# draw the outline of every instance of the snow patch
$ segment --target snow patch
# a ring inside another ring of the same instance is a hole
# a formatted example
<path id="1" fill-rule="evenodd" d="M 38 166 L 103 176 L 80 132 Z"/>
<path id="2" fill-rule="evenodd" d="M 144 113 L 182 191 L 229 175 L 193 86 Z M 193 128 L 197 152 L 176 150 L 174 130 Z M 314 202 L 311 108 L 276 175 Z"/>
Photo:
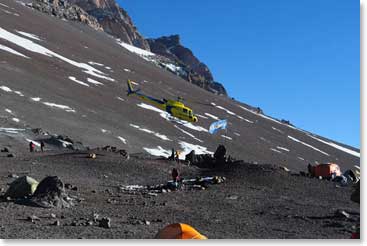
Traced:
<path id="1" fill-rule="evenodd" d="M 58 139 L 59 142 L 61 142 L 63 147 L 66 148 L 67 148 L 67 146 L 73 145 L 73 144 L 67 141 L 62 140 Z"/>
<path id="2" fill-rule="evenodd" d="M 117 40 L 117 43 L 126 49 L 133 53 L 137 54 L 141 56 L 155 56 L 155 54 L 151 52 L 144 50 L 128 44 L 123 42 L 119 40 Z"/>
<path id="3" fill-rule="evenodd" d="M 291 136 L 288 136 L 288 138 L 294 141 L 302 144 L 319 152 L 327 156 L 329 156 L 329 154 L 320 150 L 317 148 L 313 146 L 303 142 Z"/>
<path id="4" fill-rule="evenodd" d="M 16 30 L 16 32 L 24 36 L 35 40 L 42 41 L 37 35 L 21 31 Z"/>
<path id="5" fill-rule="evenodd" d="M 203 141 L 197 138 L 192 134 L 182 129 L 175 125 L 173 126 L 185 134 L 202 143 Z"/>
<path id="6" fill-rule="evenodd" d="M 12 91 L 9 87 L 5 86 L 0 86 L 0 89 L 6 92 L 12 92 Z"/>
<path id="7" fill-rule="evenodd" d="M 143 149 L 151 155 L 155 156 L 159 156 L 168 157 L 171 155 L 171 151 L 169 150 L 164 149 L 160 146 L 157 146 L 157 148 L 149 148 L 143 147 Z"/>
<path id="8" fill-rule="evenodd" d="M 307 135 L 310 137 L 318 141 L 333 147 L 337 149 L 347 153 L 349 154 L 357 157 L 360 158 L 360 153 L 357 152 L 341 146 L 334 143 L 325 141 L 315 137 L 311 135 Z"/>
<path id="9" fill-rule="evenodd" d="M 101 128 L 102 133 L 111 133 L 111 131 L 110 130 L 102 129 Z"/>
<path id="10" fill-rule="evenodd" d="M 91 65 L 104 66 L 104 64 L 98 63 L 97 62 L 89 61 L 88 63 Z"/>
<path id="11" fill-rule="evenodd" d="M 39 97 L 34 97 L 36 98 L 32 98 L 30 99 L 36 102 L 38 102 L 42 99 Z"/>
<path id="12" fill-rule="evenodd" d="M 121 101 L 125 101 L 126 100 L 120 97 L 116 97 L 117 99 Z"/>
<path id="13" fill-rule="evenodd" d="M 116 137 L 120 140 L 125 144 L 127 144 L 127 143 L 126 139 L 120 136 Z"/>
<path id="14" fill-rule="evenodd" d="M 13 134 L 17 134 L 22 131 L 25 131 L 25 129 L 13 128 L 0 128 L 0 132 L 8 133 Z"/>
<path id="15" fill-rule="evenodd" d="M 79 84 L 84 86 L 89 87 L 89 85 L 83 82 L 78 80 L 74 77 L 73 76 L 69 76 L 68 78 L 73 81 Z"/>
<path id="16" fill-rule="evenodd" d="M 266 139 L 263 137 L 259 137 L 259 139 L 265 142 L 270 143 L 271 143 L 271 141 Z"/>
<path id="17" fill-rule="evenodd" d="M 91 75 L 95 77 L 102 78 L 107 80 L 114 81 L 115 80 L 111 78 L 104 75 L 106 74 L 85 63 L 76 62 L 76 61 L 67 58 L 48 49 L 32 41 L 12 33 L 0 27 L 0 38 L 4 39 L 21 47 L 29 51 L 44 55 L 50 57 L 54 57 L 59 59 L 73 66 L 80 68 L 86 73 Z"/>
<path id="18" fill-rule="evenodd" d="M 272 148 L 269 150 L 271 150 L 278 153 L 282 153 L 282 152 L 276 149 Z"/>
<path id="19" fill-rule="evenodd" d="M 47 102 L 43 102 L 44 105 L 51 107 L 53 107 L 65 110 L 67 112 L 75 112 L 75 110 L 68 106 L 64 105 L 58 104 Z"/>
<path id="20" fill-rule="evenodd" d="M 203 113 L 206 115 L 215 120 L 219 120 L 219 118 L 218 117 L 208 113 Z"/>
<path id="21" fill-rule="evenodd" d="M 131 70 L 129 69 L 126 68 L 122 69 L 126 72 L 129 72 L 130 74 Z M 137 83 L 133 82 L 132 83 L 137 85 Z"/>
<path id="22" fill-rule="evenodd" d="M 240 119 L 252 124 L 254 123 L 253 121 L 246 119 L 241 116 L 240 116 L 233 112 L 221 106 L 219 106 L 214 103 L 212 103 L 213 107 L 214 105 L 215 107 L 225 111 L 226 112 L 231 115 L 235 116 Z"/>
<path id="23" fill-rule="evenodd" d="M 93 79 L 89 78 L 87 78 L 87 81 L 90 83 L 97 85 L 104 85 L 104 84 Z"/>
<path id="24" fill-rule="evenodd" d="M 8 14 L 16 16 L 19 16 L 19 14 L 15 13 L 12 12 L 4 9 L 0 8 L 0 10 Z"/>
<path id="25" fill-rule="evenodd" d="M 9 109 L 6 109 L 4 110 L 10 114 L 13 114 L 13 112 Z"/>
<path id="26" fill-rule="evenodd" d="M 207 150 L 207 147 L 205 147 L 198 145 L 191 144 L 186 142 L 180 141 L 179 143 L 181 147 L 182 149 L 183 147 L 183 151 L 179 154 L 179 158 L 181 159 L 185 159 L 186 155 L 190 153 L 193 149 L 195 152 L 195 154 L 215 154 L 212 152 Z"/>
<path id="27" fill-rule="evenodd" d="M 272 127 L 272 129 L 282 134 L 284 133 L 284 132 L 274 127 Z"/>
<path id="28" fill-rule="evenodd" d="M 237 115 L 235 113 L 221 106 L 214 106 L 217 108 L 221 109 L 225 111 L 229 114 L 232 115 Z"/>
<path id="29" fill-rule="evenodd" d="M 226 139 L 233 140 L 232 138 L 224 135 L 222 135 L 220 136 Z"/>
<path id="30" fill-rule="evenodd" d="M 305 159 L 301 157 L 296 157 L 299 159 L 303 161 L 305 160 Z"/>
<path id="31" fill-rule="evenodd" d="M 24 94 L 22 92 L 18 91 L 14 91 L 14 93 L 22 97 L 24 97 Z"/>
<path id="32" fill-rule="evenodd" d="M 204 119 L 208 119 L 208 117 L 198 114 L 195 115 L 197 116 Z"/>
<path id="33" fill-rule="evenodd" d="M 167 141 L 173 141 L 171 140 L 167 137 L 167 136 L 153 131 L 145 128 L 141 128 L 140 126 L 132 124 L 130 124 L 130 126 L 139 130 L 147 133 L 152 134 L 161 139 Z"/>
<path id="34" fill-rule="evenodd" d="M 235 132 L 233 133 L 237 136 L 241 136 L 239 133 Z"/>
<path id="35" fill-rule="evenodd" d="M 290 152 L 290 150 L 286 148 L 278 146 L 275 148 L 282 150 L 289 152 Z"/>
<path id="36" fill-rule="evenodd" d="M 175 73 L 180 73 L 182 72 L 182 68 L 173 64 L 172 64 L 163 63 L 161 64 L 169 70 Z"/>
<path id="37" fill-rule="evenodd" d="M 14 49 L 8 47 L 0 44 L 0 50 L 4 50 L 5 51 L 13 54 L 16 55 L 29 59 L 31 59 L 27 56 L 26 56 L 19 52 L 14 50 Z"/>
<path id="38" fill-rule="evenodd" d="M 250 120 L 244 118 L 238 115 L 236 115 L 236 117 L 249 123 L 253 124 L 254 122 Z"/>

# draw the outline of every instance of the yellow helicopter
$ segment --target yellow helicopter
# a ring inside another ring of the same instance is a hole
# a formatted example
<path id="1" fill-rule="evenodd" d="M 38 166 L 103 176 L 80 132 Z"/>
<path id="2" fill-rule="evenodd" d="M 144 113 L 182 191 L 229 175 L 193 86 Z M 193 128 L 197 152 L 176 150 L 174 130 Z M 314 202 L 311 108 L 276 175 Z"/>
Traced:
<path id="1" fill-rule="evenodd" d="M 193 113 L 192 109 L 188 108 L 179 100 L 183 99 L 175 100 L 164 99 L 160 100 L 140 93 L 138 89 L 134 91 L 131 83 L 132 81 L 131 80 L 127 80 L 127 84 L 128 88 L 127 94 L 128 96 L 132 95 L 136 95 L 137 96 L 144 101 L 160 109 L 169 113 L 170 115 L 189 122 L 198 122 L 198 118 Z"/>

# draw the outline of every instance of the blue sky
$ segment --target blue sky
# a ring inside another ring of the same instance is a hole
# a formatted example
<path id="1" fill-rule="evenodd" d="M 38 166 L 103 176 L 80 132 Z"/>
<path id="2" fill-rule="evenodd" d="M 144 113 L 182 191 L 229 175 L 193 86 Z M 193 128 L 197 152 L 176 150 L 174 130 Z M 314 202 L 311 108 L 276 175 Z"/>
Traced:
<path id="1" fill-rule="evenodd" d="M 153 1 L 118 0 L 119 4 L 128 12 L 141 34 L 147 38 L 175 34 L 180 34 L 183 45 L 191 49 L 198 58 L 208 65 L 217 81 L 223 83 L 231 97 L 251 105 L 261 107 L 265 114 L 281 119 L 286 119 L 298 127 L 355 147 L 360 148 L 360 47 L 360 2 L 355 0 L 306 0 L 302 1 L 286 0 L 264 0 L 260 1 L 234 0 L 221 1 L 217 0 Z"/>

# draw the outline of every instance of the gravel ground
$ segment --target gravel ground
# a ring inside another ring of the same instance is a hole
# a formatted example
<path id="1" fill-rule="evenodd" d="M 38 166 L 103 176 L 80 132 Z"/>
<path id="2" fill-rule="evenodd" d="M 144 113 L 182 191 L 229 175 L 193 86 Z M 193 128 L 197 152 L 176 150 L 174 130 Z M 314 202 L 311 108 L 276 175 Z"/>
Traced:
<path id="1" fill-rule="evenodd" d="M 14 238 L 49 238 L 58 239 L 99 238 L 145 239 L 154 238 L 158 230 L 169 224 L 178 222 L 190 224 L 210 239 L 309 238 L 350 238 L 353 225 L 359 223 L 359 205 L 350 201 L 351 187 L 337 187 L 334 182 L 294 175 L 274 165 L 258 165 L 242 163 L 215 170 L 208 170 L 164 160 L 156 160 L 138 155 L 132 156 L 128 161 L 115 153 L 104 151 L 98 151 L 96 160 L 87 158 L 88 152 L 53 151 L 42 153 L 36 153 L 23 157 L 8 158 L 2 155 L 0 163 L 0 188 L 4 191 L 12 180 L 11 175 L 28 175 L 39 181 L 49 175 L 58 176 L 63 182 L 72 184 L 77 190 L 66 189 L 68 194 L 78 198 L 75 207 L 60 209 L 47 209 L 22 205 L 9 201 L 1 201 L 0 237 L 5 239 Z M 126 185 L 154 185 L 166 183 L 170 178 L 170 172 L 174 167 L 178 168 L 183 178 L 218 175 L 226 177 L 225 183 L 212 185 L 205 190 L 184 190 L 151 195 L 141 192 L 130 194 L 119 188 Z M 103 228 L 93 221 L 94 214 L 111 219 L 111 228 Z M 339 209 L 349 213 L 350 218 L 334 216 Z M 26 220 L 30 216 L 35 216 L 40 219 L 33 221 Z M 58 220 L 60 225 L 52 225 Z"/>

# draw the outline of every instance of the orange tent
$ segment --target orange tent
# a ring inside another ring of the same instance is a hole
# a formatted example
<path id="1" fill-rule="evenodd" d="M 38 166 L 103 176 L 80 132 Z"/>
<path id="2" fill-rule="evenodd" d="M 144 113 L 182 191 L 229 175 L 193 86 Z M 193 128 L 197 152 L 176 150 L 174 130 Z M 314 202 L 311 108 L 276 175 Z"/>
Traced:
<path id="1" fill-rule="evenodd" d="M 176 224 L 171 224 L 167 226 L 157 233 L 156 237 L 154 238 L 159 239 L 206 239 L 208 238 L 201 234 L 199 232 L 189 225 L 180 223 L 174 223 Z"/>
<path id="2" fill-rule="evenodd" d="M 329 164 L 320 164 L 313 167 L 312 168 L 312 175 L 316 177 L 322 176 L 321 177 L 327 178 L 331 177 L 334 172 L 336 175 L 337 176 L 341 176 L 342 174 L 340 168 L 337 164 L 331 163 L 327 163 Z"/>

